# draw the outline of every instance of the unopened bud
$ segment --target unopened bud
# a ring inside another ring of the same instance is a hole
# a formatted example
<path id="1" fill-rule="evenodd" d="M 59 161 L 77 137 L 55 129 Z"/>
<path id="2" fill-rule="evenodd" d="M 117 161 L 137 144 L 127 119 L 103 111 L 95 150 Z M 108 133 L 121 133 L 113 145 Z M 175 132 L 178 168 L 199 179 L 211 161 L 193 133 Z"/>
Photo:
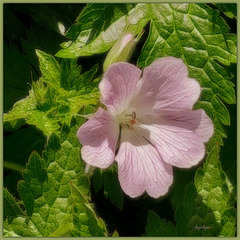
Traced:
<path id="1" fill-rule="evenodd" d="M 141 32 L 137 38 L 134 37 L 134 35 L 129 33 L 130 34 L 126 34 L 121 37 L 120 38 L 111 49 L 108 54 L 105 60 L 103 67 L 104 73 L 110 65 L 116 62 L 124 62 L 128 61 L 131 56 L 138 41 L 142 35 L 142 33 Z"/>

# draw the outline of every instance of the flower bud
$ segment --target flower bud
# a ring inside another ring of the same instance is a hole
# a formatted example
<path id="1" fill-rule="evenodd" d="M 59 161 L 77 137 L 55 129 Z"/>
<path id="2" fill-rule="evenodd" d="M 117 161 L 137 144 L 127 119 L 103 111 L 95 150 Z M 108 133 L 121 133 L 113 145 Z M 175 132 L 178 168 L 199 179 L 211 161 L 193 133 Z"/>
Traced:
<path id="1" fill-rule="evenodd" d="M 103 67 L 104 73 L 110 65 L 116 62 L 124 62 L 128 61 L 131 56 L 136 45 L 140 37 L 139 36 L 143 34 L 140 33 L 139 35 L 136 39 L 133 34 L 129 33 L 129 34 L 122 35 L 120 38 L 111 49 L 108 54 L 105 60 Z"/>

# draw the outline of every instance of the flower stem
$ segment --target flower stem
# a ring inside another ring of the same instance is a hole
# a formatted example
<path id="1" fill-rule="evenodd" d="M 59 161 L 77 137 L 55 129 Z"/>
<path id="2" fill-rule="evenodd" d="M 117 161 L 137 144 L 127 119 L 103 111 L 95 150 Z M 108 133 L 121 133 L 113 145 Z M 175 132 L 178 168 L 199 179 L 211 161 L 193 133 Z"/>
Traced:
<path id="1" fill-rule="evenodd" d="M 25 167 L 18 164 L 6 161 L 4 161 L 3 164 L 4 168 L 6 168 L 19 172 L 21 175 L 24 168 Z"/>

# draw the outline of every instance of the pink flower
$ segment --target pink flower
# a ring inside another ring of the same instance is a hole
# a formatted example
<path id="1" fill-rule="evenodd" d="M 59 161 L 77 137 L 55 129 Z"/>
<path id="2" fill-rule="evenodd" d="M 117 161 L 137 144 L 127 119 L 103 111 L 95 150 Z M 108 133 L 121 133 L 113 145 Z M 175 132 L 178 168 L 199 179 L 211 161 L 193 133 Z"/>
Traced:
<path id="1" fill-rule="evenodd" d="M 133 198 L 141 195 L 146 191 L 150 196 L 157 198 L 167 193 L 173 181 L 172 166 L 183 168 L 189 168 L 199 163 L 205 155 L 205 144 L 213 134 L 213 125 L 211 120 L 202 109 L 192 110 L 194 103 L 198 100 L 201 91 L 199 83 L 195 80 L 188 77 L 188 71 L 182 60 L 171 57 L 167 57 L 156 60 L 142 71 L 132 64 L 120 62 L 110 66 L 104 76 L 99 86 L 101 93 L 101 102 L 107 107 L 107 111 L 99 107 L 94 117 L 81 126 L 76 134 L 83 146 L 81 150 L 82 158 L 87 164 L 104 169 L 109 167 L 115 160 L 118 164 L 118 174 L 121 187 L 126 194 Z M 115 154 L 119 137 L 120 145 L 117 154 Z"/>

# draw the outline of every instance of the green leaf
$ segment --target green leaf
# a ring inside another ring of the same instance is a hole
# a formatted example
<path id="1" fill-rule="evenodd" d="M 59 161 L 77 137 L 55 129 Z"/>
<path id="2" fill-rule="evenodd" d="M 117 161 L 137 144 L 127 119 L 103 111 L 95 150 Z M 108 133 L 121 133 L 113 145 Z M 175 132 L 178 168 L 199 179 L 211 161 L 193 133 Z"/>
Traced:
<path id="1" fill-rule="evenodd" d="M 123 193 L 122 188 L 121 190 L 120 184 L 118 178 L 117 169 L 115 165 L 113 165 L 112 168 L 111 168 L 105 172 L 104 177 L 104 188 L 105 196 L 108 197 L 109 197 L 110 201 L 114 204 L 121 210 L 123 209 L 124 200 Z"/>
<path id="2" fill-rule="evenodd" d="M 179 168 L 174 169 L 174 182 L 171 188 L 172 188 L 172 193 L 170 197 L 171 199 L 171 204 L 174 210 L 175 209 L 176 209 L 181 202 L 183 201 L 186 185 L 194 180 L 194 176 L 196 172 L 197 168 L 197 166 L 189 169 L 177 169 Z"/>
<path id="3" fill-rule="evenodd" d="M 9 237 L 17 236 L 26 237 L 39 237 L 43 236 L 41 234 L 32 221 L 28 221 L 28 218 L 24 217 L 18 217 L 13 220 L 9 230 L 7 229 L 8 227 L 5 223 L 4 226 L 4 231 L 6 232 L 5 235 Z"/>
<path id="4" fill-rule="evenodd" d="M 84 172 L 84 167 L 79 152 L 79 147 L 71 144 L 71 142 L 75 143 L 76 139 L 76 130 L 83 121 L 79 118 L 71 122 L 71 130 L 60 135 L 65 137 L 60 139 L 54 132 L 50 137 L 46 149 L 43 153 L 43 159 L 38 153 L 33 152 L 29 159 L 28 163 L 23 175 L 24 179 L 18 183 L 18 190 L 27 212 L 27 217 L 17 215 L 12 221 L 11 226 L 7 225 L 5 231 L 8 236 L 16 234 L 22 236 L 34 237 L 35 236 L 72 236 L 72 230 L 76 236 L 103 236 L 107 234 L 104 222 L 96 216 L 89 202 L 89 183 Z M 74 141 L 72 132 L 75 134 Z M 62 130 L 65 131 L 66 127 Z"/>
<path id="5" fill-rule="evenodd" d="M 21 208 L 14 197 L 9 193 L 7 189 L 3 188 L 3 201 L 4 209 L 3 207 L 4 213 L 3 211 L 4 221 L 7 217 L 7 219 L 9 223 L 16 217 L 22 215 L 26 215 Z"/>
<path id="6" fill-rule="evenodd" d="M 49 149 L 50 147 L 52 150 L 56 150 L 56 151 L 60 149 L 61 147 L 59 139 L 55 133 L 53 133 L 49 139 L 48 142 Z"/>
<path id="7" fill-rule="evenodd" d="M 91 86 L 91 84 L 93 80 L 95 75 L 96 75 L 98 68 L 98 64 L 94 65 L 89 71 L 87 71 L 78 78 L 75 84 L 75 88 L 77 91 L 84 87 L 84 86 L 86 87 Z"/>
<path id="8" fill-rule="evenodd" d="M 219 160 L 219 147 L 215 146 L 209 154 L 202 168 L 199 167 L 195 175 L 195 185 L 190 182 L 187 186 L 183 200 L 182 198 L 175 212 L 176 227 L 175 228 L 171 222 L 168 227 L 165 220 L 161 220 L 158 215 L 151 211 L 149 212 L 148 223 L 146 227 L 147 236 L 163 236 L 162 234 L 166 232 L 173 233 L 176 228 L 177 236 L 210 236 L 233 237 L 235 236 L 236 228 L 236 211 L 234 207 L 236 201 L 231 201 L 232 187 L 221 168 L 221 164 Z"/>
<path id="9" fill-rule="evenodd" d="M 48 180 L 46 179 L 47 175 L 46 171 L 44 167 L 44 162 L 41 158 L 39 154 L 35 152 L 33 152 L 30 157 L 28 161 L 27 168 L 24 172 L 23 176 L 25 180 L 24 182 L 23 180 L 18 183 L 18 191 L 24 203 L 27 212 L 30 217 L 33 213 L 34 203 L 34 199 L 41 196 L 42 194 L 42 188 L 41 190 L 43 183 Z"/>
<path id="10" fill-rule="evenodd" d="M 22 47 L 22 50 L 26 57 L 27 61 L 31 63 L 33 70 L 32 69 L 33 72 L 37 71 L 39 77 L 40 74 L 39 63 L 39 62 L 38 58 L 36 54 L 36 49 L 39 49 L 50 54 L 54 54 L 55 52 L 59 50 L 59 44 L 63 41 L 64 37 L 59 34 L 48 29 L 48 26 L 42 25 L 41 24 L 32 22 L 32 23 L 29 28 L 25 29 L 26 34 L 25 32 L 26 37 L 21 39 L 20 43 Z M 36 80 L 37 78 L 33 79 Z"/>
<path id="11" fill-rule="evenodd" d="M 191 183 L 188 184 L 186 189 L 184 198 L 176 210 L 175 214 L 176 224 L 176 229 L 179 236 L 231 236 L 231 237 L 235 236 L 236 227 L 236 215 L 234 207 L 234 202 L 230 201 L 232 189 L 221 168 L 221 164 L 219 160 L 219 147 L 215 146 L 211 151 L 208 156 L 205 163 L 203 164 L 203 168 L 198 169 L 195 175 L 195 186 Z"/>
<path id="12" fill-rule="evenodd" d="M 9 191 L 15 195 L 17 194 L 16 187 L 17 183 L 21 178 L 22 172 L 25 167 L 27 160 L 31 154 L 34 149 L 40 154 L 44 148 L 46 141 L 46 137 L 39 131 L 33 126 L 28 126 L 30 127 L 25 127 L 18 130 L 12 133 L 5 134 L 4 139 L 4 163 L 3 161 L 4 169 L 4 185 Z"/>
<path id="13" fill-rule="evenodd" d="M 57 61 L 54 57 L 39 50 L 36 50 L 36 54 L 38 57 L 40 65 L 40 70 L 42 74 L 43 81 L 45 82 L 53 88 L 57 88 L 60 87 L 60 82 L 59 80 L 61 76 L 61 69 Z"/>
<path id="14" fill-rule="evenodd" d="M 77 66 L 76 61 L 69 60 L 71 61 L 64 60 L 62 64 L 59 64 L 54 57 L 50 55 L 38 50 L 37 54 L 39 58 L 41 73 L 42 71 L 42 78 L 33 84 L 32 88 L 29 92 L 29 96 L 15 103 L 11 111 L 4 115 L 5 126 L 9 128 L 14 128 L 16 124 L 16 121 L 24 119 L 29 124 L 34 125 L 42 131 L 48 137 L 54 132 L 59 133 L 60 127 L 64 122 L 69 125 L 72 117 L 79 113 L 79 112 L 84 106 L 95 105 L 99 100 L 99 91 L 97 87 L 98 80 L 94 81 L 93 80 L 97 70 L 97 65 L 93 67 L 90 71 L 80 75 L 80 67 Z M 95 111 L 93 107 L 91 111 Z"/>
<path id="15" fill-rule="evenodd" d="M 84 236 L 82 237 L 91 236 L 107 236 L 107 231 L 105 225 L 102 225 L 102 220 L 97 218 L 96 214 L 95 213 L 90 205 L 88 201 L 80 190 L 73 184 L 71 184 L 71 188 L 73 200 L 73 222 L 75 227 L 75 231 L 79 232 L 79 236 Z M 83 210 L 81 209 L 84 209 L 84 213 L 83 215 Z"/>
<path id="16" fill-rule="evenodd" d="M 223 146 L 222 138 L 227 137 L 222 125 L 230 125 L 230 119 L 229 113 L 223 102 L 230 104 L 235 103 L 234 84 L 230 81 L 232 77 L 231 73 L 226 70 L 222 65 L 229 65 L 236 62 L 236 35 L 229 33 L 229 28 L 225 21 L 219 15 L 218 11 L 210 8 L 204 4 L 148 4 L 148 11 L 151 22 L 149 35 L 138 60 L 139 67 L 145 67 L 152 63 L 155 59 L 167 56 L 173 56 L 182 59 L 188 67 L 190 77 L 198 80 L 202 88 L 201 98 L 194 108 L 203 108 L 212 119 L 215 127 L 215 132 L 207 146 L 209 152 L 216 142 Z"/>
<path id="17" fill-rule="evenodd" d="M 119 237 L 119 235 L 117 231 L 115 230 L 112 235 L 112 237 Z"/>
<path id="18" fill-rule="evenodd" d="M 79 66 L 77 65 L 77 61 L 73 59 L 74 60 L 71 60 L 63 59 L 61 67 L 62 69 L 61 74 L 61 78 L 60 83 L 61 87 L 62 87 L 67 90 L 71 90 L 74 86 L 78 86 L 77 85 L 75 81 L 78 81 L 79 79 L 81 77 L 80 73 L 81 71 L 81 66 Z M 80 77 L 78 76 L 80 75 Z M 80 89 L 79 87 L 78 89 Z"/>
<path id="19" fill-rule="evenodd" d="M 68 27 L 77 15 L 77 12 L 81 9 L 81 5 L 76 7 L 71 6 L 65 7 L 64 14 L 59 12 L 59 10 L 63 9 L 65 5 L 60 5 L 56 6 L 52 5 L 23 5 L 19 4 L 19 5 L 4 6 L 5 18 L 5 29 L 6 33 L 4 39 L 4 113 L 11 109 L 14 103 L 27 95 L 33 81 L 37 80 L 39 73 L 38 60 L 34 50 L 37 48 L 50 53 L 56 53 L 59 49 L 59 44 L 64 41 L 64 37 L 57 33 L 50 30 L 48 27 L 54 24 L 56 28 L 59 21 Z M 29 19 L 28 23 L 23 21 L 23 17 Z M 71 12 L 71 15 L 66 15 L 67 12 Z M 33 18 L 40 22 L 34 22 Z M 47 20 L 51 18 L 51 22 Z"/>
<path id="20" fill-rule="evenodd" d="M 228 17 L 231 18 L 237 18 L 237 4 L 235 3 L 213 3 L 216 7 Z"/>
<path id="21" fill-rule="evenodd" d="M 214 214 L 215 213 L 202 202 L 202 196 L 198 195 L 196 190 L 193 184 L 189 183 L 186 188 L 185 197 L 182 203 L 178 207 L 175 213 L 176 225 L 177 235 L 180 236 L 219 236 L 222 227 L 219 221 Z"/>
<path id="22" fill-rule="evenodd" d="M 6 114 L 4 114 L 4 121 L 5 123 L 15 121 L 20 119 L 24 119 L 28 124 L 34 125 L 41 130 L 44 134 L 48 136 L 53 132 L 57 130 L 58 130 L 59 126 L 56 120 L 49 118 L 45 112 L 41 111 L 38 110 L 36 104 L 33 90 L 32 88 L 29 92 L 29 96 L 15 103 L 12 110 Z"/>
<path id="23" fill-rule="evenodd" d="M 107 4 L 89 4 L 80 15 L 76 24 L 69 30 L 68 35 L 76 39 L 75 41 L 62 45 L 64 48 L 57 52 L 56 56 L 64 58 L 76 58 L 80 56 L 90 56 L 94 54 L 102 53 L 108 51 L 125 31 L 129 33 L 136 34 L 140 33 L 148 21 L 148 15 L 147 10 L 145 4 L 137 4 L 133 9 L 131 4 L 122 5 L 119 12 L 119 5 Z M 109 17 L 105 19 L 100 16 L 108 16 L 111 11 L 113 14 L 112 18 L 109 21 Z M 89 24 L 85 22 L 86 18 L 90 18 L 90 14 L 92 16 Z M 83 21 L 86 24 L 82 24 Z"/>
<path id="24" fill-rule="evenodd" d="M 174 226 L 173 223 L 169 222 L 168 222 L 164 219 L 160 219 L 160 217 L 154 212 L 150 210 L 148 213 L 148 221 L 146 227 L 147 236 L 152 236 L 150 237 L 156 236 L 154 237 L 161 236 L 176 236 L 176 231 Z"/>
<path id="25" fill-rule="evenodd" d="M 236 209 L 232 207 L 224 211 L 223 215 L 222 216 L 222 222 L 223 227 L 220 234 L 221 237 L 230 237 L 235 236 L 236 232 Z"/>
<path id="26" fill-rule="evenodd" d="M 97 168 L 94 171 L 94 173 L 92 177 L 92 181 L 94 189 L 96 193 L 99 192 L 99 191 L 102 187 L 104 182 L 103 178 L 102 174 L 103 176 L 103 171 Z"/>
<path id="27" fill-rule="evenodd" d="M 225 236 L 229 236 L 229 234 L 234 234 L 230 236 L 234 236 L 236 219 L 233 214 L 231 218 L 229 219 L 225 217 L 227 214 L 229 208 L 232 209 L 229 213 L 232 213 L 234 202 L 231 202 L 231 195 L 234 194 L 231 184 L 222 170 L 220 161 L 219 160 L 219 147 L 215 146 L 209 154 L 203 166 L 203 168 L 199 168 L 195 176 L 195 185 L 198 193 L 202 198 L 202 202 L 209 208 L 213 211 L 215 215 L 219 217 L 219 218 L 223 225 L 229 224 L 230 226 L 223 229 Z"/>
<path id="28" fill-rule="evenodd" d="M 66 34 L 66 37 L 72 39 L 72 40 L 76 40 L 81 32 L 83 31 L 90 30 L 91 39 L 95 39 L 100 33 L 108 28 L 110 24 L 111 24 L 127 13 L 130 9 L 134 7 L 134 4 L 98 4 L 96 3 L 92 4 L 90 3 L 85 7 L 76 20 L 76 23 L 69 29 L 68 30 Z"/>
<path id="29" fill-rule="evenodd" d="M 17 234 L 13 231 L 12 224 L 8 223 L 8 221 L 4 221 L 3 224 L 4 225 L 3 234 L 4 237 L 21 237 L 21 236 Z"/>
<path id="30" fill-rule="evenodd" d="M 94 189 L 96 193 L 104 186 L 104 193 L 105 197 L 110 199 L 110 201 L 114 204 L 121 210 L 123 209 L 124 199 L 123 192 L 120 186 L 119 179 L 118 181 L 117 167 L 118 166 L 114 165 L 112 167 L 106 170 L 102 170 L 96 169 L 94 170 L 94 174 L 92 178 L 93 182 Z"/>

